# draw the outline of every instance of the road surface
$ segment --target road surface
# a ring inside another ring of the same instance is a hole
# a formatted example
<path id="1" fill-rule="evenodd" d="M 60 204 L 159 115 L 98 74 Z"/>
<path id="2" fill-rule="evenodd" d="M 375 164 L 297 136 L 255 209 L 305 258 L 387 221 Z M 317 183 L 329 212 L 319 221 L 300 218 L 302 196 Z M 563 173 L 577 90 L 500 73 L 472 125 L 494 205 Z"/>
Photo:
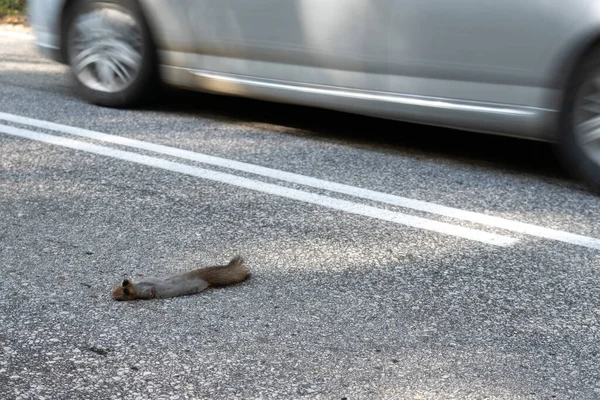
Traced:
<path id="1" fill-rule="evenodd" d="M 0 34 L 0 392 L 5 399 L 600 399 L 600 199 L 563 173 L 549 145 L 249 100 L 170 91 L 151 107 L 134 110 L 115 110 L 88 105 L 78 98 L 65 67 L 41 58 L 26 35 Z M 207 265 L 222 264 L 239 252 L 254 275 L 243 284 L 176 299 L 125 303 L 111 301 L 111 290 L 125 277 L 168 274 Z"/>

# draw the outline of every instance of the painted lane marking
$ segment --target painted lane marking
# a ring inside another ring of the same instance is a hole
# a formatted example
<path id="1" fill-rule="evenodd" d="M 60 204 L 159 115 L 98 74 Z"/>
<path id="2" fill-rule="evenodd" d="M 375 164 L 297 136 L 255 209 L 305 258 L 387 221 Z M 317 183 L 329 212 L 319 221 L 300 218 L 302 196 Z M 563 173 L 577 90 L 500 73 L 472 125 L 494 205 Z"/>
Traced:
<path id="1" fill-rule="evenodd" d="M 416 210 L 519 233 L 593 249 L 600 250 L 600 239 L 489 215 L 446 206 L 343 184 L 237 161 L 176 148 L 108 134 L 21 116 L 0 112 L 0 120 L 27 125 L 105 142 L 153 152 L 198 162 L 250 173 L 279 180 L 339 193 L 370 200 Z"/>
<path id="2" fill-rule="evenodd" d="M 386 210 L 366 205 L 281 186 L 215 171 L 130 152 L 97 145 L 66 138 L 22 129 L 0 124 L 0 132 L 10 135 L 73 149 L 179 173 L 239 187 L 321 206 L 336 210 L 417 228 L 473 240 L 487 244 L 506 247 L 513 245 L 519 241 L 509 237 L 423 218 Z"/>

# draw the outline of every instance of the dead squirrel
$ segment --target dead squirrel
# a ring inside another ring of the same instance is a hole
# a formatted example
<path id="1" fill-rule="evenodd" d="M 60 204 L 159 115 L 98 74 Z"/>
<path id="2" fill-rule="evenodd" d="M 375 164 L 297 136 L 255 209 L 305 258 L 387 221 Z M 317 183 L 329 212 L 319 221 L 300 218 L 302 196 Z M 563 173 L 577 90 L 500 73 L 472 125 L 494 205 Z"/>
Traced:
<path id="1" fill-rule="evenodd" d="M 235 256 L 226 266 L 217 266 L 202 268 L 164 278 L 159 278 L 145 277 L 139 282 L 133 283 L 126 279 L 113 291 L 113 299 L 121 301 L 162 298 L 166 298 L 199 293 L 209 287 L 216 287 L 234 284 L 244 281 L 249 275 L 245 267 L 243 259 L 239 256 Z"/>

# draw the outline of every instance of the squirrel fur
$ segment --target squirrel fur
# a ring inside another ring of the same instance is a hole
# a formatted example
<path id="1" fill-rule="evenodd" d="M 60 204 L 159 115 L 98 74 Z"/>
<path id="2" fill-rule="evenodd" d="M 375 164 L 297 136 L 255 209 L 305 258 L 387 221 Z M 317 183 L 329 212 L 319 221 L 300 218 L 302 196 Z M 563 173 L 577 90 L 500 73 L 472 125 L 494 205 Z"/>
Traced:
<path id="1" fill-rule="evenodd" d="M 163 278 L 144 277 L 141 281 L 134 283 L 126 279 L 113 291 L 113 299 L 120 301 L 140 300 L 164 298 L 194 294 L 201 292 L 210 287 L 216 287 L 234 284 L 244 281 L 249 275 L 244 264 L 243 260 L 240 256 L 236 256 L 227 265 L 202 268 L 171 276 Z"/>

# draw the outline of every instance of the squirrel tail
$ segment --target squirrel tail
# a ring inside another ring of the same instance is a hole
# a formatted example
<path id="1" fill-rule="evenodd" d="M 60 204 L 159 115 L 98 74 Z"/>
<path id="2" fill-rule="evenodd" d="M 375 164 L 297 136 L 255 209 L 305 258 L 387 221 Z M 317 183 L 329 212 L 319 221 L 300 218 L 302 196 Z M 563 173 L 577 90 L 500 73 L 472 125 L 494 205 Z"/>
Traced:
<path id="1" fill-rule="evenodd" d="M 244 281 L 249 275 L 244 264 L 244 259 L 240 256 L 235 256 L 226 266 L 218 266 L 205 268 L 198 271 L 200 277 L 208 282 L 210 286 L 222 286 L 234 284 Z"/>

